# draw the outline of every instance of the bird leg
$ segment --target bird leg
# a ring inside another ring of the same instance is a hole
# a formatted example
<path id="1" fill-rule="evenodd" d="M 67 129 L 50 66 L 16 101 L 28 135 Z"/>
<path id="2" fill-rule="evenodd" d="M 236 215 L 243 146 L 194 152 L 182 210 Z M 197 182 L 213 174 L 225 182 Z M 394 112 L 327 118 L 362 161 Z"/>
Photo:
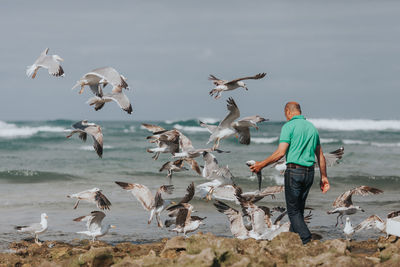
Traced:
<path id="1" fill-rule="evenodd" d="M 73 208 L 74 209 L 76 209 L 78 207 L 80 200 L 81 199 L 78 199 L 75 204 Z"/>
<path id="2" fill-rule="evenodd" d="M 33 72 L 32 79 L 34 79 L 35 78 L 37 74 L 38 69 L 39 68 L 35 69 L 34 74 Z"/>
<path id="3" fill-rule="evenodd" d="M 214 143 L 213 148 L 212 146 L 212 151 L 215 151 L 219 146 L 220 138 L 217 138 L 215 142 Z"/>
<path id="4" fill-rule="evenodd" d="M 79 94 L 82 94 L 84 90 L 84 85 L 81 85 L 81 90 L 80 88 Z"/>
<path id="5" fill-rule="evenodd" d="M 344 224 L 343 219 L 343 213 L 340 218 L 341 218 L 341 226 L 345 225 Z"/>
<path id="6" fill-rule="evenodd" d="M 209 201 L 211 201 L 213 192 L 214 192 L 214 187 L 212 187 L 209 191 L 206 196 L 206 200 Z"/>
<path id="7" fill-rule="evenodd" d="M 43 244 L 39 241 L 38 236 L 39 235 L 35 234 L 35 243 L 39 245 L 40 246 Z"/>
<path id="8" fill-rule="evenodd" d="M 337 216 L 337 224 L 336 222 L 335 227 L 339 226 L 338 225 L 338 222 L 340 214 Z"/>
<path id="9" fill-rule="evenodd" d="M 160 218 L 159 214 L 156 214 L 156 218 L 158 225 L 158 227 L 163 228 L 163 224 Z"/>

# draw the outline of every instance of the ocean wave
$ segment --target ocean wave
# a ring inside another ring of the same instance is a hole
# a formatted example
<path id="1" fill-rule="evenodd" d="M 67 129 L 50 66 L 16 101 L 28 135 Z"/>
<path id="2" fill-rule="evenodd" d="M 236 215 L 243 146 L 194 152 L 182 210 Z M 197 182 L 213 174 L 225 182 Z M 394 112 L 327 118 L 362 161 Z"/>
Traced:
<path id="1" fill-rule="evenodd" d="M 400 143 L 383 143 L 375 142 L 371 142 L 372 147 L 373 146 L 380 147 L 400 147 Z"/>
<path id="2" fill-rule="evenodd" d="M 369 143 L 370 142 L 358 140 L 347 139 L 343 139 L 342 142 L 343 144 L 352 145 L 368 145 Z"/>
<path id="3" fill-rule="evenodd" d="M 64 132 L 65 128 L 61 127 L 43 126 L 32 127 L 26 126 L 18 126 L 15 124 L 7 123 L 3 121 L 0 121 L 0 138 L 20 138 L 29 137 L 36 134 L 40 132 Z"/>
<path id="4" fill-rule="evenodd" d="M 0 181 L 4 181 L 10 183 L 35 183 L 55 181 L 63 181 L 76 179 L 79 178 L 69 174 L 53 172 L 43 171 L 27 170 L 21 169 L 23 170 L 16 170 L 0 171 Z"/>
<path id="5" fill-rule="evenodd" d="M 332 138 L 320 138 L 320 141 L 322 144 L 335 143 L 339 142 L 340 140 Z"/>
<path id="6" fill-rule="evenodd" d="M 179 124 L 174 124 L 176 125 L 172 126 L 178 130 L 181 130 L 185 132 L 207 132 L 209 131 L 205 128 L 196 126 L 183 126 Z"/>
<path id="7" fill-rule="evenodd" d="M 81 145 L 80 150 L 90 151 L 94 151 L 94 150 L 93 146 L 85 145 L 86 146 L 82 146 Z M 109 145 L 105 145 L 104 144 L 103 149 L 111 149 L 114 147 Z"/>
<path id="8" fill-rule="evenodd" d="M 276 142 L 278 139 L 278 137 L 263 138 L 259 138 L 255 137 L 256 138 L 251 138 L 251 141 L 257 144 L 268 144 Z"/>
<path id="9" fill-rule="evenodd" d="M 136 128 L 134 126 L 130 126 L 129 129 L 124 129 L 123 132 L 126 133 L 135 133 L 136 132 Z M 141 129 L 146 129 L 147 130 L 145 127 L 141 126 Z"/>
<path id="10" fill-rule="evenodd" d="M 188 125 L 197 125 L 199 124 L 199 120 L 205 123 L 210 124 L 214 124 L 220 121 L 220 120 L 216 118 L 206 117 L 201 117 L 197 118 L 184 120 L 165 120 L 164 123 L 167 124 L 178 124 L 187 126 Z"/>
<path id="11" fill-rule="evenodd" d="M 314 124 L 316 128 L 326 130 L 349 131 L 356 131 L 360 130 L 365 131 L 371 131 L 394 130 L 400 130 L 400 120 L 381 120 L 359 119 L 307 119 Z"/>

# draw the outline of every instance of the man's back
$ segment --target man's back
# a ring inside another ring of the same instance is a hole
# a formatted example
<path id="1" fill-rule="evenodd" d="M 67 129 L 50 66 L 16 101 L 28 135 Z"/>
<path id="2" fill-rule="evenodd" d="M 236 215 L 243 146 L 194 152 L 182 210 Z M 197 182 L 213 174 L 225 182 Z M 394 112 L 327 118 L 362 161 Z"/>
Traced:
<path id="1" fill-rule="evenodd" d="M 315 150 L 318 145 L 320 145 L 319 135 L 317 130 L 312 123 L 306 120 L 303 115 L 295 116 L 282 127 L 280 139 L 279 143 L 284 142 L 289 143 L 289 147 L 286 153 L 286 163 L 292 163 L 304 166 L 309 167 L 315 164 Z"/>

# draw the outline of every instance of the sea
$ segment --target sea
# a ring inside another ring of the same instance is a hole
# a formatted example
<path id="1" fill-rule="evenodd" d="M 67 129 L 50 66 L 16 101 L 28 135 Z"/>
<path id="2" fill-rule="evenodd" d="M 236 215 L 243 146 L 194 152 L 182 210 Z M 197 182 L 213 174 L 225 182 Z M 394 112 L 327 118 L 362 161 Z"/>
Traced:
<path id="1" fill-rule="evenodd" d="M 133 196 L 116 185 L 115 180 L 146 185 L 154 193 L 162 184 L 169 184 L 165 173 L 160 173 L 159 168 L 167 161 L 171 160 L 171 155 L 162 153 L 158 160 L 153 160 L 146 149 L 154 146 L 145 139 L 150 133 L 141 126 L 143 122 L 156 124 L 168 129 L 176 128 L 188 136 L 196 148 L 205 148 L 210 133 L 199 126 L 198 120 L 216 124 L 219 120 L 211 118 L 196 118 L 176 121 L 92 121 L 102 126 L 104 138 L 103 158 L 99 158 L 93 149 L 92 138 L 83 143 L 77 136 L 66 138 L 74 121 L 66 120 L 40 121 L 0 121 L 0 239 L 1 249 L 6 249 L 9 243 L 31 236 L 14 231 L 14 226 L 40 222 L 40 213 L 47 212 L 49 223 L 48 231 L 40 236 L 41 240 L 71 241 L 88 238 L 75 233 L 86 229 L 85 223 L 72 221 L 76 217 L 88 214 L 97 209 L 95 205 L 82 201 L 77 209 L 73 209 L 75 201 L 65 196 L 95 187 L 99 187 L 112 203 L 111 210 L 106 212 L 105 223 L 117 225 L 102 240 L 112 243 L 126 242 L 146 243 L 177 235 L 167 229 L 158 228 L 155 221 L 148 225 L 149 214 Z M 331 190 L 323 195 L 319 188 L 319 174 L 316 170 L 315 180 L 306 204 L 313 209 L 310 230 L 322 235 L 324 239 L 343 238 L 342 227 L 335 227 L 336 215 L 327 215 L 335 198 L 345 191 L 360 185 L 372 186 L 384 190 L 384 194 L 369 196 L 354 196 L 352 200 L 366 211 L 351 216 L 353 226 L 374 213 L 384 219 L 389 211 L 400 210 L 400 120 L 338 119 L 309 119 L 319 130 L 324 153 L 343 147 L 345 153 L 339 164 L 328 169 L 328 176 L 331 183 Z M 240 145 L 235 137 L 222 140 L 220 148 L 231 153 L 215 154 L 221 166 L 229 166 L 236 183 L 246 191 L 257 190 L 257 182 L 244 163 L 248 160 L 263 160 L 277 148 L 278 138 L 283 120 L 261 123 L 259 130 L 251 129 L 251 145 Z M 211 232 L 220 236 L 231 236 L 227 217 L 217 211 L 212 204 L 196 196 L 192 203 L 198 216 L 208 217 L 198 231 Z M 173 175 L 172 183 L 175 187 L 173 194 L 166 197 L 178 202 L 185 193 L 186 188 L 192 181 L 197 185 L 207 181 L 190 169 Z M 263 187 L 283 184 L 283 177 L 276 169 L 267 167 L 263 171 Z M 259 203 L 270 207 L 285 206 L 284 194 L 280 193 L 275 199 L 267 198 Z M 366 239 L 380 236 L 379 232 L 371 230 L 355 234 L 354 239 Z M 226 203 L 237 209 L 234 203 Z M 201 156 L 197 161 L 203 165 Z M 161 218 L 167 219 L 165 212 Z"/>

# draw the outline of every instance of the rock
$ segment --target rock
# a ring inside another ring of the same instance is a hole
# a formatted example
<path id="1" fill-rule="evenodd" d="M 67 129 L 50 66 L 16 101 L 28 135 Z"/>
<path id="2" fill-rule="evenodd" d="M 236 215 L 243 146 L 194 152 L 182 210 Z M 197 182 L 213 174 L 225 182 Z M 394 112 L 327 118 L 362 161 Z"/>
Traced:
<path id="1" fill-rule="evenodd" d="M 81 265 L 86 264 L 90 266 L 102 267 L 103 266 L 109 266 L 114 263 L 113 258 L 113 249 L 110 247 L 104 247 L 96 248 L 92 247 L 90 250 L 85 253 L 81 254 L 77 256 L 77 264 Z"/>
<path id="2" fill-rule="evenodd" d="M 165 246 L 160 255 L 161 257 L 168 258 L 173 258 L 177 256 L 178 255 L 180 251 L 186 251 L 187 245 L 184 237 L 178 236 L 173 238 L 172 238 L 166 242 Z"/>
<path id="3" fill-rule="evenodd" d="M 339 239 L 336 239 L 332 240 L 328 240 L 323 243 L 326 248 L 332 252 L 337 253 L 343 255 L 346 253 L 347 245 L 347 243 L 346 242 Z"/>
<path id="4" fill-rule="evenodd" d="M 180 266 L 209 266 L 213 265 L 214 261 L 218 263 L 218 260 L 215 255 L 211 248 L 207 248 L 203 250 L 202 251 L 202 252 L 196 255 L 184 255 L 178 259 L 177 264 Z M 215 266 L 219 266 L 221 265 L 217 265 Z"/>

